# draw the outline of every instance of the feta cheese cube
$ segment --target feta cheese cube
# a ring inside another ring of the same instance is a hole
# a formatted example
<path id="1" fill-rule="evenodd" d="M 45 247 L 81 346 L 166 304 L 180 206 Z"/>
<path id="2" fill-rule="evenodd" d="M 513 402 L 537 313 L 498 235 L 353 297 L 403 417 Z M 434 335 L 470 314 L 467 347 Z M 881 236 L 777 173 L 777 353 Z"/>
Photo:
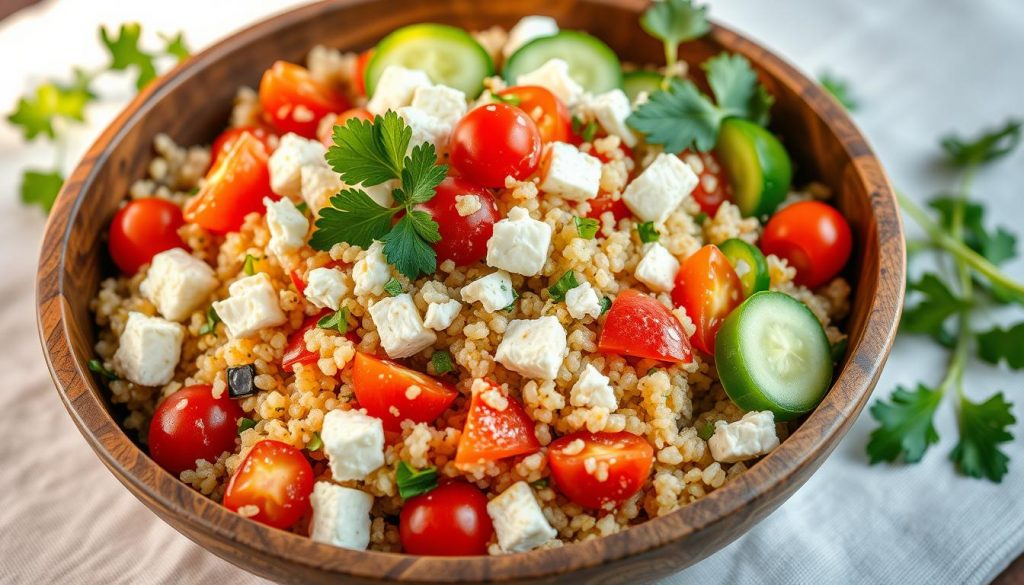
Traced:
<path id="1" fill-rule="evenodd" d="M 161 386 L 171 381 L 180 357 L 181 345 L 184 339 L 185 331 L 182 326 L 158 317 L 152 317 L 133 311 L 129 313 L 125 328 L 119 339 L 119 345 L 113 359 L 114 368 L 126 379 L 141 386 Z"/>
<path id="2" fill-rule="evenodd" d="M 288 319 L 280 307 L 278 294 L 266 273 L 259 273 L 236 281 L 229 286 L 229 298 L 213 303 L 214 309 L 227 328 L 229 335 L 233 338 L 248 337 L 265 328 L 280 326 Z"/>
<path id="3" fill-rule="evenodd" d="M 587 365 L 570 392 L 570 405 L 578 407 L 601 407 L 613 411 L 617 409 L 618 405 L 613 388 L 611 387 L 609 378 L 605 376 L 591 364 Z"/>
<path id="4" fill-rule="evenodd" d="M 353 268 L 352 276 L 354 281 L 354 295 L 361 296 L 370 294 L 379 295 L 384 293 L 384 286 L 391 278 L 389 266 L 383 252 L 383 246 L 381 242 L 376 241 L 371 244 L 363 258 L 356 262 Z"/>
<path id="5" fill-rule="evenodd" d="M 454 321 L 461 310 L 462 305 L 459 301 L 452 299 L 442 303 L 429 303 L 423 322 L 425 326 L 437 331 L 441 331 L 447 329 Z"/>
<path id="6" fill-rule="evenodd" d="M 308 275 L 308 281 L 304 293 L 307 300 L 317 307 L 322 309 L 327 308 L 336 311 L 340 308 L 342 299 L 349 291 L 342 272 L 334 269 L 321 267 L 310 271 Z"/>
<path id="7" fill-rule="evenodd" d="M 326 149 L 319 141 L 307 139 L 293 133 L 289 133 L 281 137 L 278 147 L 269 158 L 268 167 L 272 191 L 280 196 L 297 198 L 301 196 L 301 168 L 305 166 L 326 166 L 325 155 Z"/>
<path id="8" fill-rule="evenodd" d="M 192 312 L 199 308 L 212 292 L 218 288 L 219 283 L 213 270 L 207 263 L 193 256 L 183 248 L 174 248 L 154 255 L 146 276 L 140 285 L 140 293 L 153 304 L 164 318 L 173 321 L 182 321 L 188 318 Z"/>
<path id="9" fill-rule="evenodd" d="M 507 368 L 526 377 L 553 380 L 557 375 L 563 360 L 567 353 L 566 331 L 556 317 L 550 315 L 531 320 L 511 320 L 495 353 L 495 360 Z"/>
<path id="10" fill-rule="evenodd" d="M 698 178 L 691 168 L 676 155 L 661 153 L 655 159 L 641 174 L 625 188 L 622 199 L 629 209 L 642 220 L 663 223 L 668 217 L 697 186 Z"/>
<path id="11" fill-rule="evenodd" d="M 546 88 L 554 94 L 569 108 L 575 106 L 584 93 L 583 87 L 569 75 L 569 64 L 563 59 L 554 58 L 549 60 L 532 72 L 522 74 L 517 77 L 515 85 L 536 85 Z"/>
<path id="12" fill-rule="evenodd" d="M 382 299 L 370 306 L 369 312 L 379 334 L 382 346 L 389 357 L 397 359 L 414 355 L 436 342 L 436 333 L 425 327 L 411 295 L 404 293 L 399 295 Z"/>
<path id="13" fill-rule="evenodd" d="M 330 198 L 340 192 L 344 185 L 338 173 L 326 166 L 303 166 L 300 171 L 301 197 L 314 213 L 329 205 Z"/>
<path id="14" fill-rule="evenodd" d="M 673 289 L 675 282 L 675 278 L 680 268 L 680 263 L 667 249 L 657 242 L 645 244 L 646 249 L 642 258 L 635 268 L 634 276 L 652 291 L 657 292 L 666 292 Z"/>
<path id="15" fill-rule="evenodd" d="M 427 87 L 420 87 L 415 90 L 412 101 L 411 106 L 445 123 L 452 128 L 467 112 L 467 99 L 465 93 L 459 90 L 442 85 L 436 85 Z"/>
<path id="16" fill-rule="evenodd" d="M 410 105 L 416 89 L 422 87 L 429 87 L 433 85 L 429 77 L 424 71 L 408 69 L 397 65 L 392 65 L 385 68 L 376 84 L 373 95 L 366 105 L 368 111 L 375 115 L 382 115 L 389 110 L 397 111 L 401 107 Z"/>
<path id="17" fill-rule="evenodd" d="M 406 154 L 410 155 L 415 146 L 426 143 L 434 145 L 436 152 L 441 153 L 447 149 L 451 132 L 455 126 L 418 108 L 412 106 L 400 107 L 397 112 L 411 129 L 412 134 Z"/>
<path id="18" fill-rule="evenodd" d="M 384 450 L 384 434 L 382 420 L 367 415 L 362 410 L 331 410 L 324 417 L 320 435 L 323 445 L 324 452 L 328 458 L 332 475 L 335 481 L 362 480 L 385 463 Z"/>
<path id="19" fill-rule="evenodd" d="M 548 16 L 532 15 L 521 18 L 509 31 L 507 40 L 502 49 L 503 56 L 507 58 L 522 46 L 534 39 L 557 34 L 560 30 L 554 18 Z"/>
<path id="20" fill-rule="evenodd" d="M 707 442 L 714 460 L 725 463 L 731 463 L 746 460 L 766 454 L 781 444 L 777 438 L 773 412 L 769 411 L 747 412 L 740 420 L 732 423 L 716 421 L 714 434 Z"/>
<path id="21" fill-rule="evenodd" d="M 357 188 L 362 189 L 370 198 L 383 207 L 392 207 L 394 204 L 393 191 L 401 186 L 397 179 L 392 179 L 379 184 L 370 186 L 365 186 L 361 184 L 357 185 Z"/>
<path id="22" fill-rule="evenodd" d="M 544 222 L 532 219 L 526 209 L 521 207 L 514 207 L 508 213 L 508 217 L 494 224 L 492 235 L 487 243 L 487 251 L 486 262 L 488 266 L 529 277 L 538 274 L 543 268 L 548 256 L 548 248 L 551 240 L 552 228 Z"/>
<path id="23" fill-rule="evenodd" d="M 595 157 L 580 151 L 573 145 L 562 142 L 554 142 L 548 147 L 547 158 L 543 179 L 539 186 L 541 190 L 558 194 L 564 199 L 574 201 L 585 201 L 596 197 L 600 188 L 601 170 L 601 161 Z"/>
<path id="24" fill-rule="evenodd" d="M 609 135 L 618 136 L 626 146 L 632 147 L 637 144 L 637 137 L 625 122 L 632 111 L 629 99 L 623 91 L 617 88 L 604 93 L 584 99 L 581 108 L 587 117 L 593 118 Z"/>
<path id="25" fill-rule="evenodd" d="M 311 538 L 315 541 L 333 545 L 338 547 L 359 550 L 365 550 L 369 545 L 371 524 L 370 511 L 374 500 L 373 496 L 363 491 L 341 486 L 325 481 L 318 481 L 314 486 L 310 501 L 313 512 L 311 527 Z"/>
<path id="26" fill-rule="evenodd" d="M 489 312 L 494 312 L 504 309 L 514 302 L 515 295 L 510 276 L 507 271 L 499 270 L 475 281 L 463 287 L 460 294 L 463 300 L 468 303 L 479 302 Z"/>
<path id="27" fill-rule="evenodd" d="M 566 306 L 571 316 L 575 319 L 581 319 L 588 315 L 596 319 L 599 317 L 602 311 L 601 300 L 598 295 L 589 282 L 585 282 L 573 288 L 566 292 L 565 297 Z"/>
<path id="28" fill-rule="evenodd" d="M 282 266 L 290 265 L 285 258 L 302 248 L 305 243 L 306 235 L 309 229 L 309 223 L 305 216 L 297 209 L 290 199 L 284 198 L 276 202 L 269 198 L 264 198 L 267 226 L 271 234 L 271 238 L 268 245 L 268 250 L 275 255 Z"/>
<path id="29" fill-rule="evenodd" d="M 499 546 L 506 552 L 524 552 L 535 548 L 557 536 L 557 532 L 548 522 L 529 485 L 524 481 L 518 481 L 486 504 L 488 513 L 491 518 L 497 537 Z"/>

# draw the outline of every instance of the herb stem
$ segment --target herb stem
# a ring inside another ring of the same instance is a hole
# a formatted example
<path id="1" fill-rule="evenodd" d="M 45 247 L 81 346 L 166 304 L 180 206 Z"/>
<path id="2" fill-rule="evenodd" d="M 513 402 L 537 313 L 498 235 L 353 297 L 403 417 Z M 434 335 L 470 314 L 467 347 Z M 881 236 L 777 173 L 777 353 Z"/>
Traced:
<path id="1" fill-rule="evenodd" d="M 941 390 L 944 395 L 950 385 L 955 386 L 958 396 L 963 399 L 963 384 L 964 370 L 972 338 L 971 319 L 973 288 L 970 268 L 962 258 L 955 257 L 954 262 L 959 280 L 960 296 L 964 303 L 958 319 L 958 332 L 957 341 L 946 378 L 942 383 Z M 950 236 L 962 245 L 965 208 L 973 180 L 976 163 L 966 167 L 959 191 L 952 212 L 950 231 Z"/>
<path id="2" fill-rule="evenodd" d="M 671 42 L 666 41 L 664 44 L 665 58 L 666 62 L 665 73 L 661 83 L 661 88 L 666 91 L 670 88 L 670 81 L 674 74 L 678 56 L 678 46 Z"/>

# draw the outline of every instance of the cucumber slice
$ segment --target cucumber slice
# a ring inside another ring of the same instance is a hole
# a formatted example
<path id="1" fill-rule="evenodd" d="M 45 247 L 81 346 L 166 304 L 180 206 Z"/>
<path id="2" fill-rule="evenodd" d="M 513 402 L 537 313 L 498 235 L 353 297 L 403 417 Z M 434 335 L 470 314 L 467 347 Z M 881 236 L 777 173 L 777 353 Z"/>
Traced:
<path id="1" fill-rule="evenodd" d="M 504 78 L 509 85 L 514 85 L 519 75 L 535 71 L 550 59 L 558 58 L 568 62 L 570 76 L 587 91 L 595 94 L 605 92 L 622 86 L 622 74 L 620 62 L 614 51 L 607 45 L 595 37 L 579 31 L 562 31 L 554 35 L 535 39 L 522 46 L 509 57 L 504 67 Z"/>
<path id="2" fill-rule="evenodd" d="M 785 294 L 777 292 L 759 292 L 748 299 L 725 320 L 717 335 L 715 359 L 719 377 L 727 394 L 737 405 L 746 410 L 771 410 L 778 420 L 788 420 L 810 411 L 821 401 L 830 385 L 833 372 L 831 349 L 822 326 L 806 305 Z"/>
<path id="3" fill-rule="evenodd" d="M 629 98 L 631 103 L 635 101 L 637 97 L 640 93 L 645 92 L 649 95 L 654 92 L 661 89 L 662 76 L 656 72 L 652 71 L 632 71 L 623 74 L 623 89 Z"/>
<path id="4" fill-rule="evenodd" d="M 716 149 L 718 156 L 725 168 L 732 186 L 734 201 L 744 216 L 760 218 L 772 214 L 788 193 L 792 177 L 792 165 L 785 149 L 776 137 L 763 127 L 749 121 L 737 118 L 728 118 L 722 124 Z"/>
<path id="5" fill-rule="evenodd" d="M 755 293 L 768 290 L 770 285 L 770 274 L 765 256 L 759 248 L 743 240 L 736 238 L 731 238 L 718 246 L 721 252 L 726 256 L 740 280 L 743 290 L 744 298 L 748 298 Z"/>
<path id="6" fill-rule="evenodd" d="M 407 26 L 393 31 L 378 43 L 366 68 L 365 83 L 368 96 L 372 96 L 377 82 L 385 69 L 391 64 L 424 71 L 434 83 L 441 84 L 463 91 L 470 98 L 478 96 L 483 91 L 483 80 L 495 73 L 493 61 L 485 49 L 465 30 L 447 25 L 426 23 Z"/>

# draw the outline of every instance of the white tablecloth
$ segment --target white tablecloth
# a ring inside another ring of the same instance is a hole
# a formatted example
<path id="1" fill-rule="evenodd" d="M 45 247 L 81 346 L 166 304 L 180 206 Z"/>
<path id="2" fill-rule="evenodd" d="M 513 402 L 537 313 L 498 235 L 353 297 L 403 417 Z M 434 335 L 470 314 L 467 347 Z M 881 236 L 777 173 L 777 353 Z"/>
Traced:
<path id="1" fill-rule="evenodd" d="M 67 417 L 49 380 L 37 340 L 33 298 L 36 252 L 45 218 L 36 210 L 17 203 L 18 174 L 25 165 L 52 165 L 52 150 L 39 144 L 25 147 L 14 129 L 0 122 L 0 247 L 4 276 L 0 284 L 0 329 L 3 341 L 0 362 L 0 583 L 80 583 L 263 582 L 197 547 L 154 516 L 103 468 Z M 868 466 L 863 449 L 874 422 L 865 414 L 818 473 L 773 515 L 726 549 L 666 582 L 749 583 L 898 582 L 904 584 L 987 583 L 1024 549 L 1024 439 L 1004 447 L 1014 461 L 1001 486 L 956 476 L 946 458 L 956 439 L 954 415 L 947 403 L 935 420 L 943 441 L 914 467 Z M 713 1 L 713 16 L 754 36 L 813 74 L 827 68 L 851 80 L 862 107 L 855 116 L 885 162 L 895 184 L 920 200 L 947 185 L 950 177 L 932 164 L 938 136 L 952 129 L 968 131 L 1000 122 L 1009 115 L 1024 116 L 1024 33 L 1024 3 L 1019 0 L 773 0 Z M 136 2 L 81 0 L 46 3 L 0 23 L 0 109 L 9 110 L 17 96 L 39 80 L 67 73 L 72 65 L 99 65 L 105 60 L 94 33 L 99 23 L 142 22 L 149 40 L 159 31 L 183 30 L 196 49 L 255 19 L 297 3 L 292 0 Z M 1003 223 L 1018 231 L 1024 223 L 1021 187 L 1024 182 L 1024 150 L 978 177 L 977 192 Z M 944 354 L 927 341 L 900 338 L 875 395 L 886 397 L 895 385 L 938 381 Z M 967 392 L 978 398 L 1003 389 L 1014 402 L 1017 419 L 1024 418 L 1022 376 L 973 363 L 967 374 Z M 111 118 L 130 91 L 115 81 L 104 88 L 107 99 L 89 110 L 92 126 L 72 132 L 67 166 L 85 149 L 91 136 Z M 1024 278 L 1024 263 L 1017 261 L 1008 270 Z M 993 320 L 1022 315 L 1010 312 L 990 315 Z"/>

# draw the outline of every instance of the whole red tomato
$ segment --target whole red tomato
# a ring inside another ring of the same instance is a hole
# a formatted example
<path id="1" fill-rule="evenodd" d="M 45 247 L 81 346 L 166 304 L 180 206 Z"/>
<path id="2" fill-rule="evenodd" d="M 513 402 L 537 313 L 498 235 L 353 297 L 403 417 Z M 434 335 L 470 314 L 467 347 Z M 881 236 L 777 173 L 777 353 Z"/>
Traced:
<path id="1" fill-rule="evenodd" d="M 462 177 L 448 177 L 437 187 L 435 196 L 425 203 L 418 205 L 417 209 L 427 212 L 438 224 L 441 239 L 433 245 L 439 263 L 451 259 L 456 265 L 463 266 L 479 261 L 484 258 L 487 252 L 486 245 L 493 232 L 493 226 L 501 218 L 493 195 L 489 190 L 479 186 Z M 476 198 L 480 205 L 476 211 L 464 216 L 458 211 L 459 197 L 472 196 Z"/>
<path id="2" fill-rule="evenodd" d="M 186 248 L 177 231 L 184 223 L 182 211 L 178 206 L 166 200 L 157 198 L 144 198 L 130 201 L 115 214 L 109 230 L 108 247 L 112 258 L 120 270 L 127 275 L 135 274 L 141 266 L 150 262 L 156 254 L 177 247 Z"/>
<path id="3" fill-rule="evenodd" d="M 482 186 L 496 188 L 504 186 L 506 177 L 511 176 L 517 180 L 525 179 L 535 171 L 540 163 L 542 142 L 540 133 L 534 120 L 521 109 L 502 103 L 486 105 L 473 109 L 458 122 L 451 136 L 450 153 L 452 166 L 464 177 Z"/>
<path id="4" fill-rule="evenodd" d="M 409 554 L 443 556 L 487 555 L 487 545 L 493 534 L 493 526 L 486 509 L 487 498 L 478 488 L 462 481 L 444 484 L 425 494 L 411 498 L 405 504 L 400 515 L 400 535 L 403 551 Z"/>
<path id="5" fill-rule="evenodd" d="M 795 282 L 813 289 L 826 284 L 842 270 L 851 255 L 852 247 L 852 234 L 848 221 L 834 208 L 819 201 L 804 201 L 785 207 L 769 219 L 760 243 L 764 254 L 772 254 L 785 259 L 797 270 Z"/>
<path id="6" fill-rule="evenodd" d="M 234 450 L 238 422 L 243 413 L 237 402 L 227 396 L 226 392 L 219 398 L 214 398 L 209 384 L 184 387 L 168 397 L 157 406 L 150 425 L 148 439 L 150 455 L 162 467 L 177 476 L 183 471 L 195 468 L 197 459 L 203 459 L 213 463 L 222 452 Z"/>

